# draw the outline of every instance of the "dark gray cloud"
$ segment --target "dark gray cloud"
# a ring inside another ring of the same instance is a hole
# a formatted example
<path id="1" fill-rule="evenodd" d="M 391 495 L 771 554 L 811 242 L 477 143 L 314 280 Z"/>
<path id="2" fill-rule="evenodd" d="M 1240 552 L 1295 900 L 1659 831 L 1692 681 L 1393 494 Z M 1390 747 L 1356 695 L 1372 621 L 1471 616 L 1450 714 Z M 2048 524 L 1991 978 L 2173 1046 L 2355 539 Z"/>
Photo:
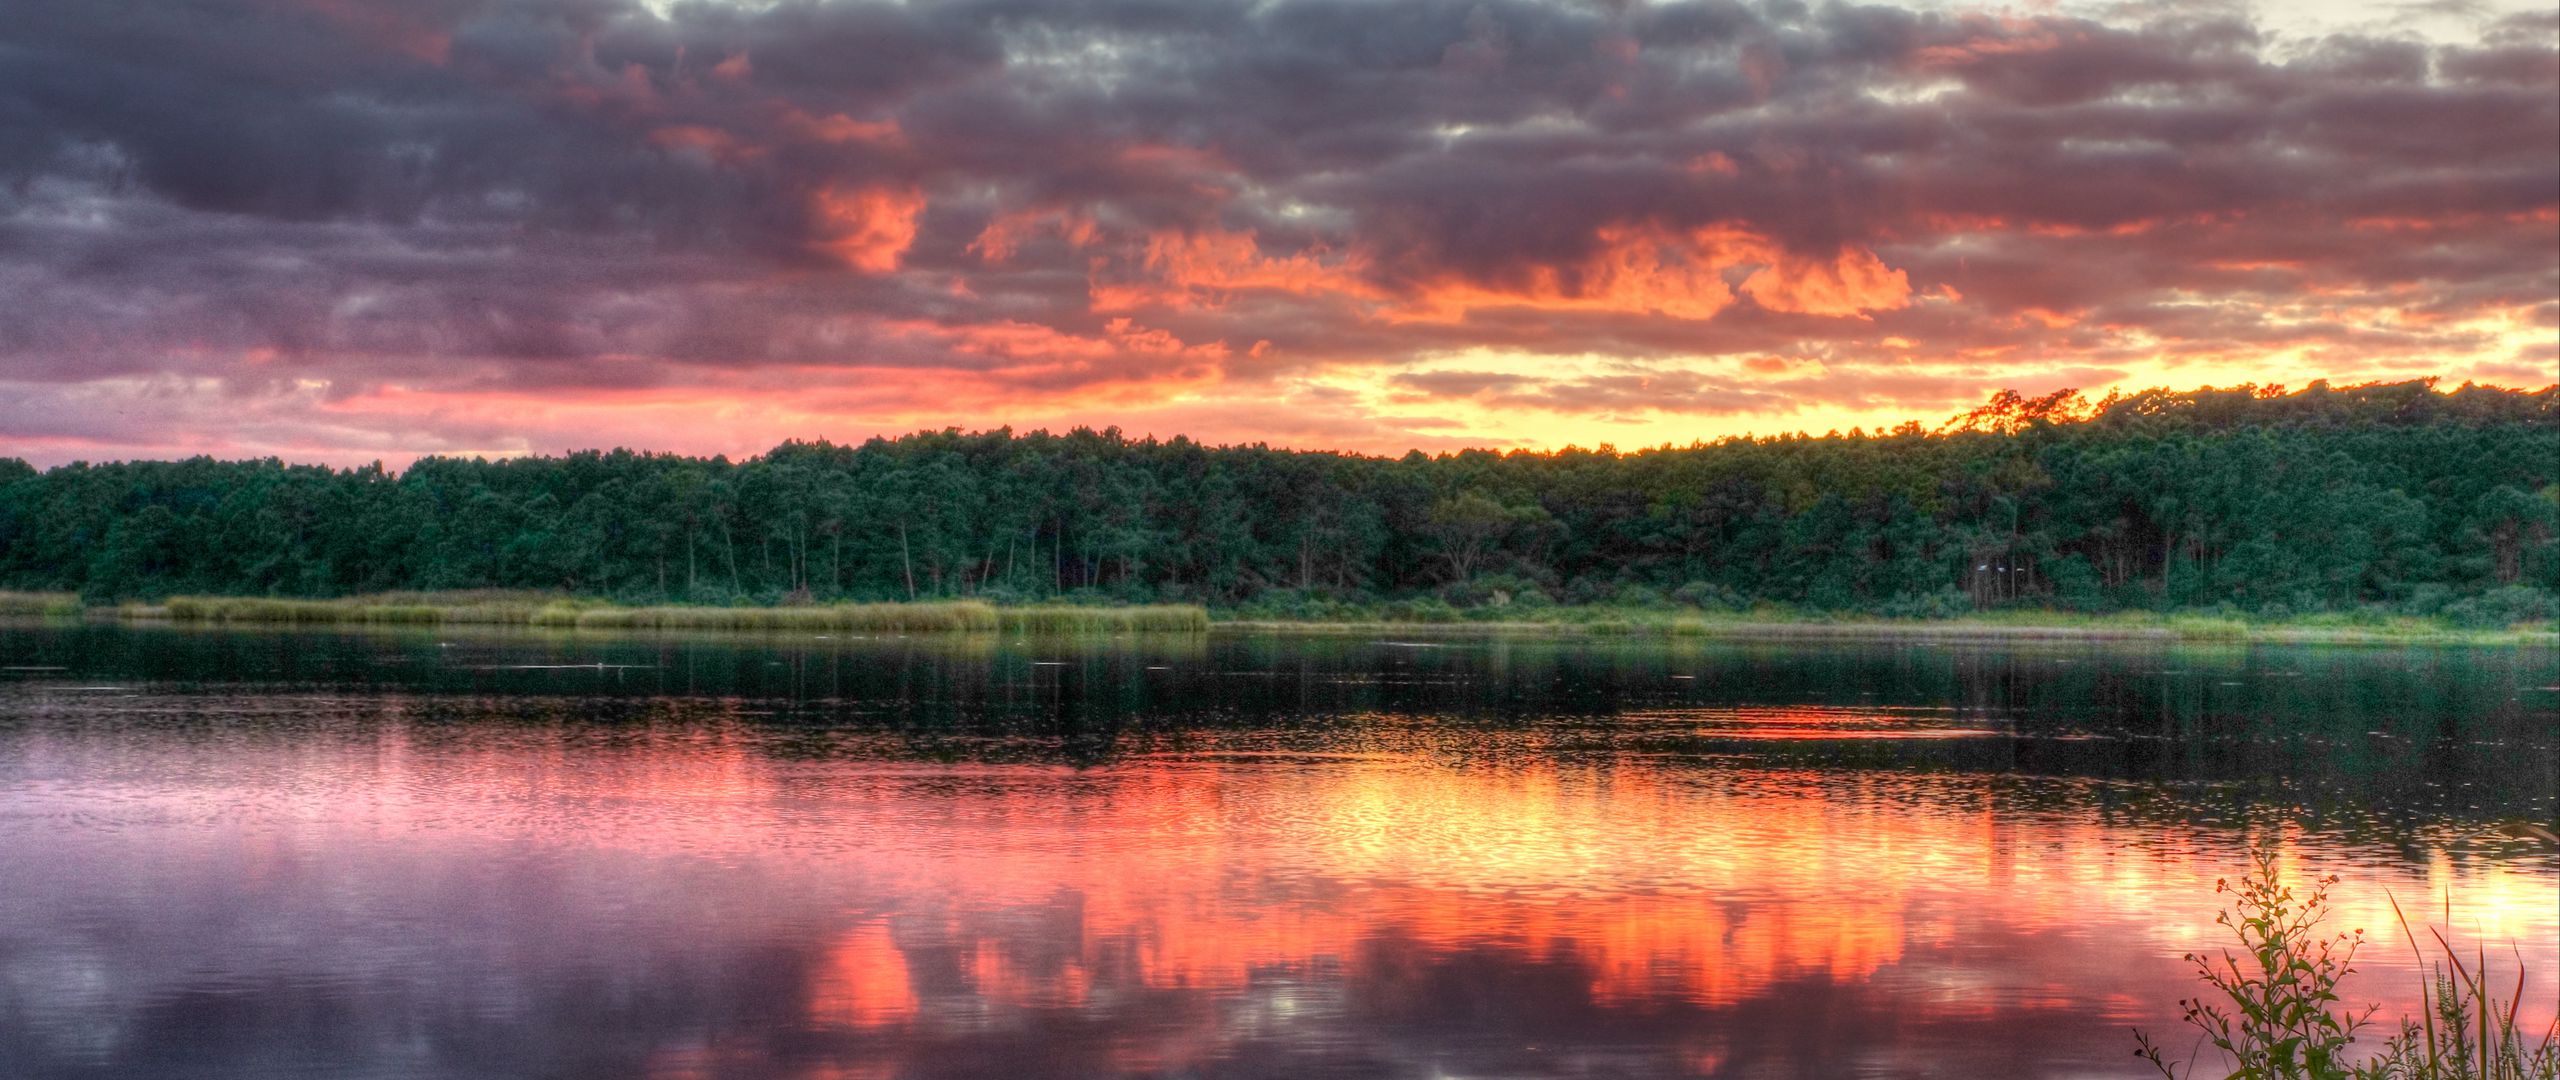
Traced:
<path id="1" fill-rule="evenodd" d="M 674 388 L 769 367 L 846 365 L 994 373 L 1046 389 L 1154 378 L 1209 362 L 1231 380 L 1480 349 L 1637 358 L 1820 354 L 1842 372 L 1907 359 L 2042 355 L 2113 372 L 2156 358 L 2282 349 L 2391 359 L 2504 350 L 2499 334 L 2560 292 L 2560 17 L 2429 11 L 2477 23 L 2467 42 L 2388 36 L 2291 37 L 2231 9 L 2167 9 L 2148 19 L 1942 13 L 1840 3 L 1229 0 L 677 3 L 659 10 L 620 0 L 0 0 L 0 378 L 27 385 L 170 378 L 441 390 Z M 1746 410 L 1777 391 L 1730 366 L 1699 383 Z M 1553 408 L 1626 408 L 1648 388 L 1590 386 Z M 1076 353 L 1077 362 L 1024 371 L 1037 348 Z"/>

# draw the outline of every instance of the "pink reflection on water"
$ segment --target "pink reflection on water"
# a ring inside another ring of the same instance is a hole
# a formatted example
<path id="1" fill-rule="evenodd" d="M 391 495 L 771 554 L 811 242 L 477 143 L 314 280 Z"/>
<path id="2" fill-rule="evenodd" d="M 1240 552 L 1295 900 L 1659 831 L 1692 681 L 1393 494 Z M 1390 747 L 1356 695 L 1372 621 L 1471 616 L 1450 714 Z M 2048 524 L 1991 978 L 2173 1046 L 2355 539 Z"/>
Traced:
<path id="1" fill-rule="evenodd" d="M 1960 725 L 1956 709 L 1913 707 L 1859 706 L 1831 706 L 1815 704 L 1655 710 L 1627 713 L 1626 721 L 1670 726 L 1687 725 L 1694 734 L 1713 739 L 1772 741 L 1863 740 L 1916 740 L 1997 737 L 2013 733 L 1999 728 Z"/>
<path id="2" fill-rule="evenodd" d="M 779 760 L 718 729 L 579 744 L 547 737 L 427 739 L 393 726 L 366 744 L 302 746 L 288 764 L 214 747 L 91 754 L 76 739 L 30 746 L 31 760 L 79 779 L 12 794 L 12 812 L 80 827 L 12 837 L 18 850 L 84 868 L 74 875 L 3 878 L 29 918 L 68 917 L 105 890 L 273 909 L 277 933 L 216 936 L 169 960 L 139 959 L 134 977 L 177 984 L 196 972 L 257 966 L 373 978 L 384 953 L 301 948 L 277 935 L 317 926 L 470 925 L 516 950 L 455 978 L 542 982 L 590 964 L 645 972 L 662 952 L 769 957 L 808 1049 L 738 1036 L 669 1041 L 648 1056 L 651 1075 L 887 1076 L 987 1045 L 1033 1046 L 1061 1024 L 1088 1042 L 1072 1069 L 1137 1074 L 1206 1066 L 1278 1042 L 1401 1053 L 1459 1040 L 1528 1073 L 1597 1068 L 1631 1046 L 1688 1070 L 1734 1067 L 1843 1042 L 1876 1069 L 1966 1060 L 1991 1071 L 2128 1076 L 2131 1025 L 2177 1037 L 2175 1000 L 2195 989 L 2180 955 L 2217 944 L 2215 882 L 2243 865 L 2236 836 L 2110 810 L 2096 784 L 1656 759 L 1454 763 L 1425 754 L 1309 755 L 1218 744 L 1097 768 Z M 2419 861 L 2319 833 L 2279 838 L 2288 868 L 2340 872 L 2338 929 L 2390 927 L 2387 897 L 2458 896 L 2451 922 L 2467 940 L 2516 941 L 2543 976 L 2560 969 L 2560 883 L 2547 860 L 2490 860 L 2436 848 Z M 1911 720 L 1856 710 L 1786 709 L 1639 717 L 1730 732 L 1819 731 L 1860 738 Z M 2350 995 L 2397 1013 L 2414 1002 L 2416 967 L 2386 939 L 2368 951 Z M 418 882 L 482 881 L 551 881 L 535 904 Z M 573 964 L 528 943 L 592 940 Z M 2527 996 L 2528 1021 L 2548 1022 L 2553 994 Z M 345 887 L 295 887 L 323 864 Z"/>

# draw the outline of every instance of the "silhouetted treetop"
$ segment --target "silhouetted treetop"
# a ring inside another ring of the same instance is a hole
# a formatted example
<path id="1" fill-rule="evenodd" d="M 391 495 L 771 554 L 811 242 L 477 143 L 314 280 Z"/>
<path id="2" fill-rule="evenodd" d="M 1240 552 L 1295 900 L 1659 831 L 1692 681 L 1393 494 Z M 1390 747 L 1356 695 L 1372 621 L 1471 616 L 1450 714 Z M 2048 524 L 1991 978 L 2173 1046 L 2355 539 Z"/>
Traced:
<path id="1" fill-rule="evenodd" d="M 1125 437 L 1119 430 L 929 432 L 846 445 L 796 440 L 744 461 L 618 450 L 499 460 L 427 458 L 400 472 L 206 459 L 32 467 L 0 459 L 0 586 L 130 598 L 192 593 L 331 595 L 405 589 L 533 588 L 647 601 L 764 602 L 957 596 L 1199 601 L 1291 615 L 1386 599 L 1455 606 L 1570 602 L 1731 606 L 1761 602 L 1930 616 L 2014 603 L 2094 609 L 2216 607 L 2275 613 L 2367 607 L 2495 621 L 2549 616 L 2560 581 L 2560 392 L 2407 383 L 2289 390 L 2255 386 L 2107 396 L 2002 392 L 1933 431 L 1912 423 L 1878 434 L 1750 437 L 1624 453 L 1604 448 L 1382 457 Z"/>

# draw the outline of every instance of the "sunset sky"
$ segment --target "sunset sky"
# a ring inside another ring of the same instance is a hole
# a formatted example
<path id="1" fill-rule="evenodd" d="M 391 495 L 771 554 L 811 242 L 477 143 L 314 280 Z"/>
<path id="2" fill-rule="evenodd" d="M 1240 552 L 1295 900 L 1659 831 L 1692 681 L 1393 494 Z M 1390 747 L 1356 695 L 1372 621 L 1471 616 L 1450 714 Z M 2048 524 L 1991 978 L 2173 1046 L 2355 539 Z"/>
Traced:
<path id="1" fill-rule="evenodd" d="M 2034 3 L 2018 6 L 1369 0 L 967 0 L 945 3 L 556 0 L 0 0 L 0 454 L 44 463 L 205 453 L 341 463 L 611 446 L 752 455 L 787 437 L 850 440 L 929 427 L 1090 427 L 1372 452 L 1661 442 L 1945 418 L 1993 391 L 2435 378 L 2540 388 L 2560 371 L 2560 17 L 2547 1 Z"/>

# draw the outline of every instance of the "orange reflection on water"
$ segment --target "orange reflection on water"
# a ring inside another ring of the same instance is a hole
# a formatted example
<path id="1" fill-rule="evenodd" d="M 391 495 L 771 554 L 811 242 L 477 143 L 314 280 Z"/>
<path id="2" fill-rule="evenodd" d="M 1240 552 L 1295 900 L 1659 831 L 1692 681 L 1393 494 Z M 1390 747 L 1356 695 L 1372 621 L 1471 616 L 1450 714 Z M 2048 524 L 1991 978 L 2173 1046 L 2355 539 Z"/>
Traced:
<path id="1" fill-rule="evenodd" d="M 903 1021 L 913 1017 L 917 1006 L 909 966 L 884 925 L 873 921 L 853 928 L 828 949 L 817 967 L 810 994 L 811 1019 L 820 1026 L 875 1026 Z"/>
<path id="2" fill-rule="evenodd" d="M 2184 989 L 2176 955 L 2213 944 L 2214 878 L 2234 872 L 2236 852 L 2128 847 L 2125 829 L 2077 816 L 2002 812 L 1921 780 L 1885 777 L 1850 783 L 1808 772 L 1688 774 L 1652 769 L 1463 770 L 1343 765 L 1291 773 L 1283 785 L 1249 769 L 1134 765 L 1095 776 L 1061 804 L 979 810 L 1045 837 L 1001 852 L 948 851 L 885 856 L 901 880 L 962 903 L 897 921 L 900 941 L 961 947 L 973 993 L 983 1002 L 1022 1009 L 1083 1005 L 1101 986 L 1239 993 L 1255 980 L 1325 973 L 1351 985 L 1392 985 L 1398 956 L 1485 952 L 1579 971 L 1591 1001 L 1604 1005 L 1668 1001 L 1731 1007 L 1788 980 L 1864 981 L 1886 972 L 1930 990 L 1925 1010 L 1944 1018 L 1991 1015 L 1991 1005 L 2138 1011 Z M 2385 884 L 2412 895 L 2461 878 L 2461 915 L 2501 940 L 2552 941 L 2548 875 L 2443 864 L 2418 877 L 2373 874 L 2340 887 L 2339 919 L 2372 927 Z M 2045 954 L 1981 955 L 1933 964 L 1920 957 L 1992 931 L 2044 941 Z M 907 961 L 894 951 L 867 945 L 830 954 L 878 964 L 859 984 L 894 982 Z M 1076 947 L 1064 959 L 1048 954 L 1055 920 L 1022 930 L 1023 911 L 1065 912 Z M 849 933 L 876 942 L 875 925 Z"/>
<path id="3" fill-rule="evenodd" d="M 1802 741 L 1851 739 L 1896 740 L 1988 737 L 2010 734 L 1997 728 L 1954 726 L 1955 710 L 1866 706 L 1788 705 L 1662 710 L 1631 713 L 1625 718 L 1635 722 L 1694 725 L 1694 733 L 1707 738 L 1767 741 Z"/>
<path id="4" fill-rule="evenodd" d="M 2214 882 L 2244 868 L 2239 836 L 2102 810 L 2096 789 L 2062 781 L 2032 799 L 1984 775 L 1784 768 L 1690 759 L 1614 757 L 1600 763 L 1206 750 L 1090 768 L 778 761 L 712 738 L 670 754 L 663 745 L 406 756 L 389 747 L 377 760 L 404 775 L 374 792 L 432 792 L 433 805 L 505 808 L 473 831 L 516 827 L 655 857 L 718 860 L 815 896 L 843 896 L 840 922 L 808 952 L 808 1025 L 819 1030 L 954 1032 L 1056 1010 L 1108 1011 L 1157 992 L 1215 1004 L 1113 1036 L 1113 1068 L 1149 1072 L 1199 1060 L 1253 1027 L 1354 1010 L 1407 1011 L 1448 990 L 1435 973 L 1469 958 L 1561 981 L 1576 1008 L 1736 1010 L 1802 983 L 1875 986 L 1911 1024 L 1994 1024 L 2021 1011 L 2098 1017 L 2114 1027 L 2174 1024 L 2174 999 L 2197 989 L 2179 956 L 2221 944 Z M 2317 834 L 2289 834 L 2278 845 L 2289 872 L 2340 872 L 2335 928 L 2369 932 L 2349 997 L 2405 1010 L 2417 979 L 2391 919 L 2387 888 L 2417 917 L 2442 921 L 2441 896 L 2455 889 L 2452 927 L 2462 941 L 2515 942 L 2540 974 L 2560 968 L 2560 894 L 2547 861 L 2501 862 L 2435 852 L 2427 862 Z M 1778 730 L 1852 739 L 1912 730 L 1965 730 L 1962 716 L 1814 708 L 1630 715 L 1625 721 L 1721 737 Z M 1719 1061 L 1721 1035 L 1703 1030 L 1688 1053 Z M 2528 993 L 2527 1023 L 2548 1022 L 2551 994 Z M 522 814 L 532 792 L 558 816 Z"/>

